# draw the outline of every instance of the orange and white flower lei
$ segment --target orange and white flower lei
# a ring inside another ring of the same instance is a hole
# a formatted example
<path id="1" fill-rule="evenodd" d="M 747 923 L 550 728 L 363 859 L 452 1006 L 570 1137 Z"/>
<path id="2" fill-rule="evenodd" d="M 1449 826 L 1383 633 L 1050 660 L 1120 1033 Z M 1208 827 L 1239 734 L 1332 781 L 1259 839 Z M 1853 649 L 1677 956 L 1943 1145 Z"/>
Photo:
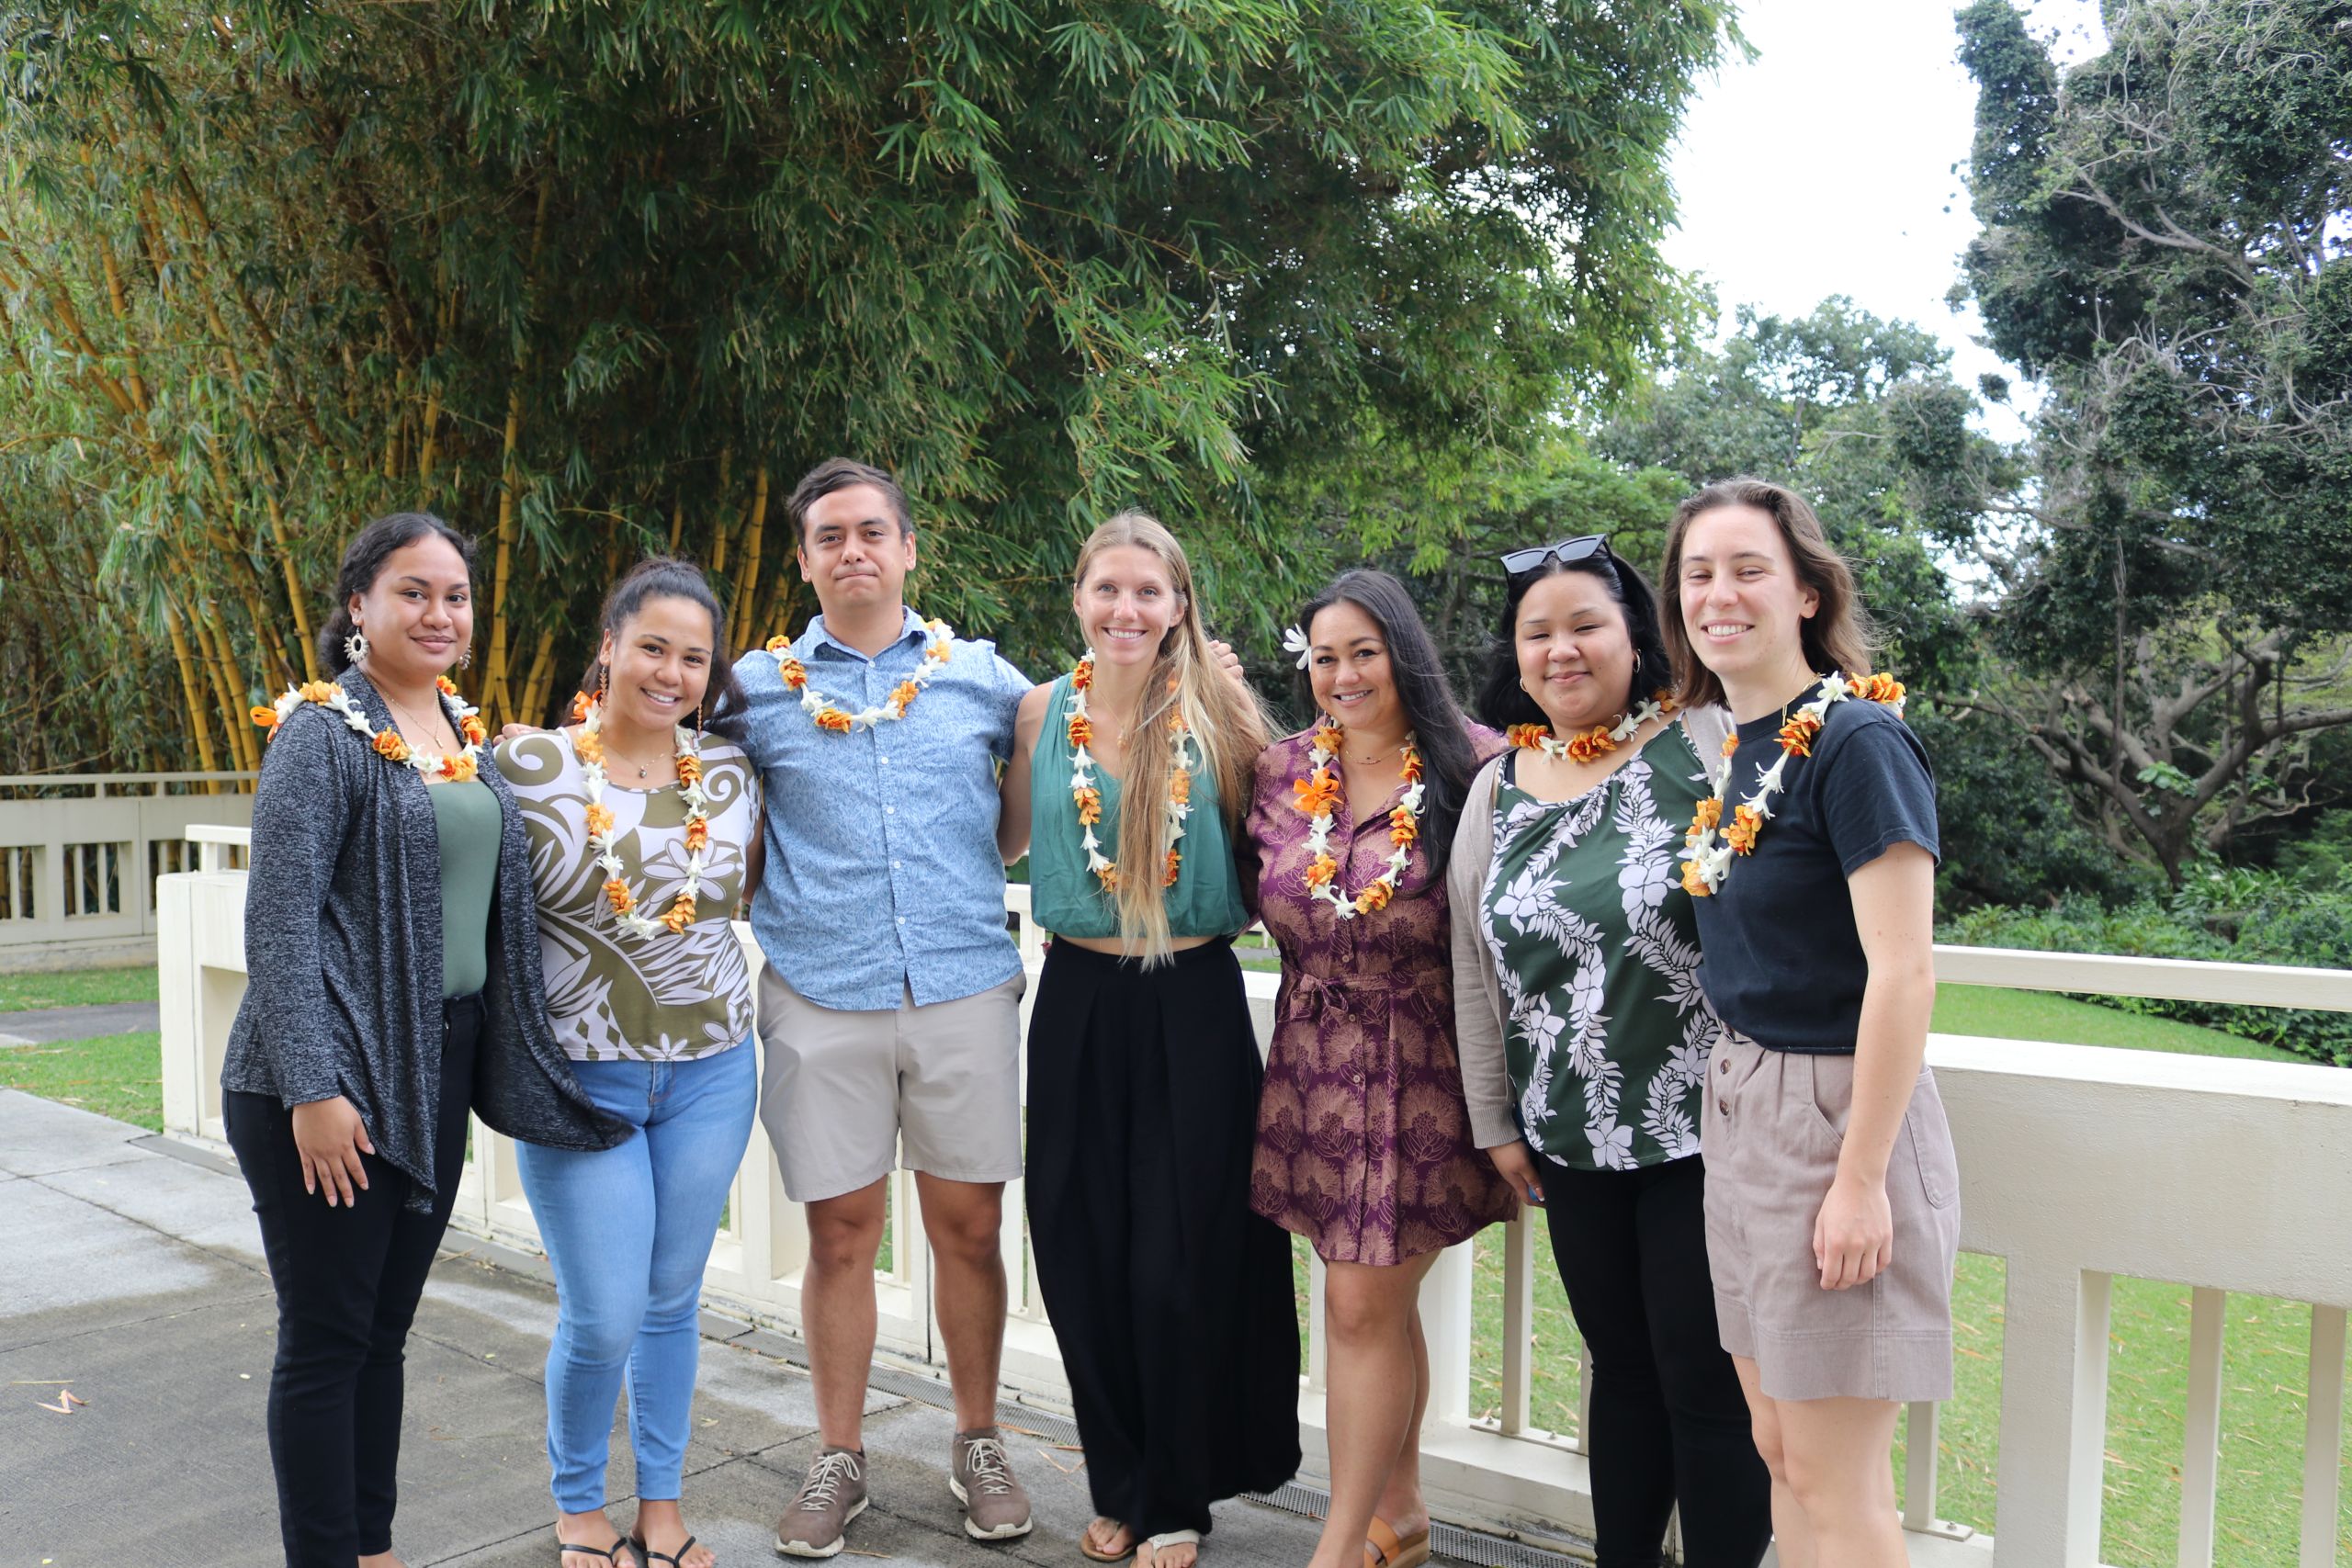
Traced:
<path id="1" fill-rule="evenodd" d="M 1090 647 L 1073 669 L 1066 729 L 1071 765 L 1070 791 L 1081 827 L 1089 867 L 1105 892 L 1116 890 L 1118 874 L 1114 861 L 1104 855 L 1095 828 L 1102 818 L 1102 795 L 1091 773 L 1095 763 L 1087 747 L 1094 736 L 1086 698 L 1093 675 L 1093 652 Z M 1173 886 L 1179 876 L 1182 854 L 1175 846 L 1183 836 L 1196 750 L 1180 710 L 1170 714 L 1168 723 L 1173 737 L 1168 806 L 1170 833 L 1163 874 L 1162 887 Z"/>
<path id="2" fill-rule="evenodd" d="M 587 800 L 585 811 L 589 847 L 607 878 L 601 890 L 619 926 L 643 941 L 663 931 L 679 934 L 696 919 L 696 901 L 708 840 L 707 801 L 702 786 L 702 770 L 694 729 L 677 726 L 675 761 L 681 795 L 688 810 L 684 840 L 689 855 L 684 886 L 667 910 L 657 919 L 641 913 L 637 897 L 622 875 L 625 866 L 617 852 L 614 836 L 615 816 L 602 801 L 608 781 L 600 735 L 601 704 L 590 704 L 571 745 L 581 762 Z"/>
<path id="3" fill-rule="evenodd" d="M 392 726 L 378 732 L 345 688 L 335 681 L 312 681 L 290 687 L 273 705 L 251 707 L 248 716 L 254 724 L 272 732 L 305 702 L 326 707 L 338 714 L 351 729 L 368 740 L 374 751 L 391 762 L 412 768 L 421 775 L 447 782 L 467 782 L 478 777 L 481 749 L 488 735 L 475 707 L 464 702 L 456 684 L 446 676 L 436 677 L 435 685 L 446 712 L 465 744 L 455 757 L 416 750 Z"/>
<path id="4" fill-rule="evenodd" d="M 819 730 L 843 735 L 884 722 L 899 720 L 926 684 L 955 654 L 955 637 L 944 620 L 930 619 L 921 622 L 926 633 L 922 660 L 914 673 L 896 685 L 883 704 L 856 712 L 843 708 L 809 685 L 806 665 L 790 652 L 789 639 L 779 636 L 766 642 L 766 650 L 775 657 L 784 684 L 797 696 Z"/>
<path id="5" fill-rule="evenodd" d="M 1815 699 L 1800 706 L 1783 725 L 1776 739 L 1782 753 L 1759 775 L 1755 791 L 1733 810 L 1728 827 L 1723 820 L 1737 736 L 1727 737 L 1713 779 L 1713 796 L 1700 802 L 1685 839 L 1690 857 L 1680 863 L 1681 886 L 1693 897 L 1714 895 L 1727 876 L 1734 856 L 1751 854 L 1765 821 L 1771 817 L 1770 799 L 1783 788 L 1785 769 L 1792 757 L 1808 757 L 1831 705 L 1850 696 L 1880 703 L 1900 715 L 1906 700 L 1904 685 L 1884 672 L 1850 680 L 1835 671 L 1822 679 Z"/>
<path id="6" fill-rule="evenodd" d="M 1425 793 L 1422 765 L 1413 736 L 1408 732 L 1401 746 L 1402 774 L 1407 787 L 1401 800 L 1388 814 L 1392 853 L 1384 874 L 1351 897 L 1338 886 L 1339 861 L 1328 849 L 1340 783 L 1333 769 L 1344 739 L 1344 727 L 1328 717 L 1314 729 L 1309 756 L 1312 770 L 1307 779 L 1294 781 L 1295 806 L 1311 818 L 1307 846 L 1313 855 L 1302 876 L 1311 897 L 1329 902 L 1343 920 L 1384 908 L 1391 902 L 1419 834 L 1418 822 Z"/>
<path id="7" fill-rule="evenodd" d="M 1506 741 L 1517 748 L 1538 750 L 1555 761 L 1589 761 L 1610 752 L 1652 719 L 1676 712 L 1677 705 L 1668 694 L 1660 691 L 1611 725 L 1595 724 L 1564 742 L 1552 735 L 1548 726 L 1534 724 L 1513 725 L 1506 731 Z"/>

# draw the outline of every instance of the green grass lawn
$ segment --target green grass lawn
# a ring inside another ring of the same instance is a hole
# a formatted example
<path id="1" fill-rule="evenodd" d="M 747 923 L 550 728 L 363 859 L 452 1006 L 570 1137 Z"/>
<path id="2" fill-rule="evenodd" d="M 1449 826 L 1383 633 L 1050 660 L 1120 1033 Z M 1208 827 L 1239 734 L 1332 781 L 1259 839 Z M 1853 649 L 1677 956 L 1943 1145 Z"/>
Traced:
<path id="1" fill-rule="evenodd" d="M 0 1048 L 0 1089 L 20 1089 L 103 1114 L 158 1133 L 162 1131 L 160 1058 L 160 1035 L 151 1031 L 67 1043 Z"/>
<path id="2" fill-rule="evenodd" d="M 97 969 L 49 973 L 0 974 L 0 1012 L 159 1000 L 158 974 L 154 966 Z"/>

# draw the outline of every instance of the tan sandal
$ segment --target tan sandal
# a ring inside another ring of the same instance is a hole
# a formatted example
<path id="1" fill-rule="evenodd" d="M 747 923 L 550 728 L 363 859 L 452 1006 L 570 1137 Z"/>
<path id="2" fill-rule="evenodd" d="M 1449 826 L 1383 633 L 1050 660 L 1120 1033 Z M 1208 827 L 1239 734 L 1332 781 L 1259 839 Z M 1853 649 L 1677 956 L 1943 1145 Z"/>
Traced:
<path id="1" fill-rule="evenodd" d="M 1430 1557 L 1430 1532 L 1427 1527 L 1408 1537 L 1399 1537 L 1392 1526 L 1376 1516 L 1370 1523 L 1364 1548 L 1366 1568 L 1421 1568 Z"/>
<path id="2" fill-rule="evenodd" d="M 1093 1537 L 1093 1520 L 1090 1521 L 1081 1533 L 1078 1545 L 1082 1555 L 1093 1562 L 1110 1563 L 1125 1562 L 1134 1552 L 1135 1547 L 1132 1541 L 1125 1550 L 1116 1551 L 1103 1551 L 1096 1549 Z M 1114 1540 L 1128 1529 L 1123 1522 L 1103 1517 L 1101 1521 L 1112 1524 L 1114 1528 L 1109 1538 Z"/>

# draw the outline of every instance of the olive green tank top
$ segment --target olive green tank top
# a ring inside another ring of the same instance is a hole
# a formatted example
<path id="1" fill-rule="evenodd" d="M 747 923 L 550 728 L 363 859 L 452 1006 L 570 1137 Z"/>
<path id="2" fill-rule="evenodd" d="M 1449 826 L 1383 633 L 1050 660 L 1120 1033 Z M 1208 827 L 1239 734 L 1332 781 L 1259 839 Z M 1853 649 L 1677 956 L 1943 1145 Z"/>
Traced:
<path id="1" fill-rule="evenodd" d="M 478 993 L 487 981 L 486 929 L 492 908 L 503 828 L 500 801 L 488 784 L 475 780 L 429 785 L 426 793 L 434 805 L 441 875 L 443 993 L 444 999 Z"/>
<path id="2" fill-rule="evenodd" d="M 1054 682 L 1031 761 L 1032 826 L 1030 858 L 1033 918 L 1041 928 L 1057 934 L 1092 939 L 1119 936 L 1116 906 L 1090 870 L 1070 783 L 1071 770 L 1067 728 L 1071 678 L 1066 674 Z M 1194 778 L 1182 840 L 1178 881 L 1164 893 L 1171 936 L 1178 938 L 1230 935 L 1249 924 L 1215 781 L 1204 773 Z M 1121 794 L 1120 780 L 1098 765 L 1092 773 L 1102 800 L 1095 832 L 1106 854 L 1115 857 Z"/>

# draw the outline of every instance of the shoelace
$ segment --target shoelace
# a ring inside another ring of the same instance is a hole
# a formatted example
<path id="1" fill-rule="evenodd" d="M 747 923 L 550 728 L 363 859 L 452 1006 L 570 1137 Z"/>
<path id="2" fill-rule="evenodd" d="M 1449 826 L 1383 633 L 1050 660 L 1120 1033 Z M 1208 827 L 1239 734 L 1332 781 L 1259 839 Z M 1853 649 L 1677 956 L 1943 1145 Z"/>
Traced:
<path id="1" fill-rule="evenodd" d="M 798 1506 L 803 1511 L 822 1512 L 833 1506 L 836 1490 L 843 1481 L 858 1479 L 860 1473 L 856 1455 L 847 1452 L 836 1452 L 821 1456 L 811 1468 L 803 1487 Z"/>
<path id="2" fill-rule="evenodd" d="M 969 1439 L 966 1444 L 966 1460 L 973 1479 L 986 1494 L 992 1495 L 1009 1495 L 1012 1489 L 1005 1450 L 1000 1439 L 981 1438 Z"/>

